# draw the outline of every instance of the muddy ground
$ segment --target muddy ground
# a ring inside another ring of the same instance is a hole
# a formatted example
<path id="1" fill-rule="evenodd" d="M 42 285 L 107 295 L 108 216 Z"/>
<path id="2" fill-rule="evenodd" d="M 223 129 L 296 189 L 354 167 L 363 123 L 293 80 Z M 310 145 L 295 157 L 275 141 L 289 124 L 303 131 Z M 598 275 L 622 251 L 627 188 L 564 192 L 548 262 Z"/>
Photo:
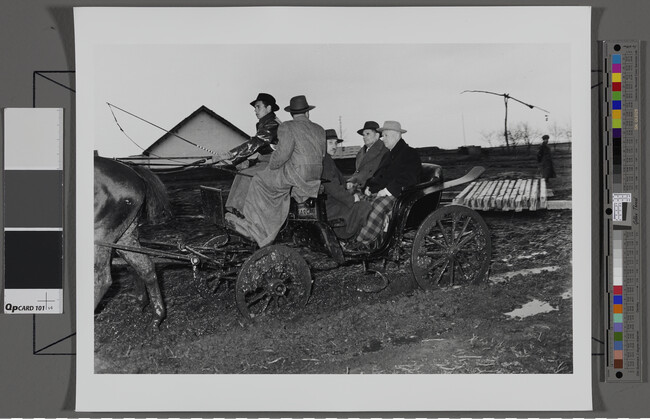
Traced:
<path id="1" fill-rule="evenodd" d="M 312 252 L 302 251 L 312 267 L 313 289 L 309 303 L 300 311 L 246 321 L 238 312 L 232 285 L 224 284 L 212 293 L 187 265 L 157 263 L 157 269 L 168 313 L 158 333 L 150 332 L 151 310 L 140 311 L 131 298 L 133 290 L 132 271 L 117 260 L 113 268 L 114 284 L 95 315 L 95 367 L 97 373 L 262 373 L 266 374 L 323 373 L 396 373 L 572 373 L 571 210 L 529 212 L 480 212 L 490 229 L 492 241 L 492 258 L 489 281 L 483 284 L 428 291 L 419 290 L 413 281 L 408 261 L 388 264 L 389 287 L 379 293 L 371 294 L 356 291 L 357 285 L 367 280 L 359 265 L 322 270 L 333 265 L 326 258 Z M 207 240 L 218 229 L 201 216 L 199 190 L 194 182 L 168 181 L 168 186 L 177 217 L 161 227 L 142 226 L 142 239 L 173 242 L 201 235 Z M 534 175 L 537 169 L 533 153 L 520 152 L 516 154 L 470 156 L 457 154 L 436 156 L 430 159 L 443 165 L 446 179 L 458 177 L 475 165 L 487 167 L 483 179 Z M 550 182 L 556 199 L 571 200 L 570 151 L 555 150 L 555 161 L 558 177 Z M 224 185 L 205 178 L 202 184 Z"/>

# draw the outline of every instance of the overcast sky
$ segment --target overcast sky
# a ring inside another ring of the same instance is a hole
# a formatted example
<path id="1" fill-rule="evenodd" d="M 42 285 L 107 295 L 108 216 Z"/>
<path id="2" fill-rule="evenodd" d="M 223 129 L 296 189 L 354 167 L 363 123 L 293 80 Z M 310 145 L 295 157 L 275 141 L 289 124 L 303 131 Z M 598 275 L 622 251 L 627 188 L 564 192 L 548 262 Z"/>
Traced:
<path id="1" fill-rule="evenodd" d="M 483 134 L 496 131 L 503 133 L 505 110 L 503 97 L 480 93 L 460 93 L 465 90 L 482 90 L 509 94 L 516 98 L 549 111 L 528 108 L 512 100 L 508 102 L 509 130 L 524 121 L 539 132 L 549 132 L 552 126 L 570 127 L 570 54 L 566 44 L 418 44 L 396 45 L 379 44 L 165 45 L 136 45 L 98 46 L 95 51 L 96 147 L 101 155 L 114 157 L 138 154 L 142 151 L 120 132 L 105 102 L 110 102 L 167 129 L 171 128 L 199 107 L 205 105 L 250 135 L 254 134 L 257 120 L 249 103 L 260 92 L 268 92 L 275 96 L 281 109 L 277 114 L 282 121 L 291 118 L 283 109 L 291 97 L 303 93 L 314 108 L 310 118 L 325 128 L 339 129 L 339 116 L 343 127 L 344 145 L 361 145 L 361 138 L 356 132 L 366 120 L 398 120 L 408 132 L 403 137 L 414 147 L 435 146 L 452 149 L 462 145 L 488 145 Z M 126 133 L 144 149 L 165 133 L 118 111 L 117 116 Z"/>

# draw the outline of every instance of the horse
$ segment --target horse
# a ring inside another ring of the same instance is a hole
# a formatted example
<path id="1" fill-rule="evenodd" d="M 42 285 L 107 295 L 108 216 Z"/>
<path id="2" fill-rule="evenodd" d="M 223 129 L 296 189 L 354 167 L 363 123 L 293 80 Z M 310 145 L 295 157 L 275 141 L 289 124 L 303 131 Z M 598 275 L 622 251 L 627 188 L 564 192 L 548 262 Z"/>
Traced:
<path id="1" fill-rule="evenodd" d="M 112 248 L 106 245 L 115 244 L 139 248 L 138 224 L 145 219 L 152 224 L 159 224 L 171 218 L 171 207 L 165 186 L 155 174 L 146 168 L 128 165 L 115 160 L 94 156 L 94 271 L 95 275 L 94 292 L 95 310 L 112 284 L 111 270 Z M 154 263 L 148 255 L 131 251 L 114 249 L 136 272 L 136 290 L 135 297 L 143 311 L 151 300 L 154 316 L 152 324 L 154 330 L 158 330 L 161 323 L 166 316 L 166 311 L 155 271 Z"/>

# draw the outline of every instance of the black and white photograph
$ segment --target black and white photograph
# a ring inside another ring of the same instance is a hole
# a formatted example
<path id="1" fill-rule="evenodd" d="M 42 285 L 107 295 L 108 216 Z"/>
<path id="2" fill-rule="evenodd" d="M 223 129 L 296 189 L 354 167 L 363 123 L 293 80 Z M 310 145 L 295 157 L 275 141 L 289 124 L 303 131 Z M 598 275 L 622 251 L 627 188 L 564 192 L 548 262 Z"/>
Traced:
<path id="1" fill-rule="evenodd" d="M 77 296 L 79 339 L 77 406 L 80 410 L 457 410 L 461 409 L 576 410 L 591 408 L 589 353 L 590 307 L 590 211 L 590 56 L 589 7 L 408 8 L 273 8 L 76 8 L 77 100 Z M 120 393 L 106 401 L 102 388 Z"/>

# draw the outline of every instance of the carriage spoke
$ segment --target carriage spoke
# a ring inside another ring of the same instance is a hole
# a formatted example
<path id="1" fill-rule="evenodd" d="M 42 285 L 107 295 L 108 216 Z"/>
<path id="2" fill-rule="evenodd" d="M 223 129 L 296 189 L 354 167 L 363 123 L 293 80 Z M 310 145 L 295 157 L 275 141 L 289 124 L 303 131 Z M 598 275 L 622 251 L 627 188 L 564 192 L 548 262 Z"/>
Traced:
<path id="1" fill-rule="evenodd" d="M 265 289 L 258 294 L 252 298 L 248 301 L 248 305 L 251 306 L 253 305 L 262 299 L 268 296 L 268 291 L 267 293 Z"/>
<path id="2" fill-rule="evenodd" d="M 457 255 L 459 259 L 463 258 L 463 261 L 459 261 L 457 265 L 460 272 L 459 272 L 463 277 L 465 281 L 471 281 L 472 278 L 468 276 L 463 266 L 463 262 L 467 264 L 468 265 L 470 265 L 469 261 L 462 255 Z"/>
<path id="3" fill-rule="evenodd" d="M 462 228 L 460 233 L 458 237 L 458 241 L 460 241 L 464 234 L 471 220 L 468 216 L 465 221 Z"/>
<path id="4" fill-rule="evenodd" d="M 431 243 L 437 246 L 442 248 L 446 248 L 447 246 L 443 243 L 431 237 L 426 237 L 425 242 L 425 246 Z M 444 239 L 444 236 L 443 237 Z"/>
<path id="5" fill-rule="evenodd" d="M 440 230 L 444 240 L 447 245 L 450 245 L 450 243 L 447 237 L 444 226 L 442 225 L 441 220 L 437 220 L 437 224 Z"/>
<path id="6" fill-rule="evenodd" d="M 275 298 L 271 295 L 266 301 L 266 303 L 262 309 L 261 312 L 266 312 L 266 311 L 273 300 Z"/>
<path id="7" fill-rule="evenodd" d="M 437 275 L 436 274 L 437 277 L 435 281 L 437 285 L 438 284 L 439 285 L 443 277 L 446 270 L 449 265 L 449 259 L 445 259 L 445 263 L 444 265 Z"/>
<path id="8" fill-rule="evenodd" d="M 446 261 L 448 260 L 447 256 L 443 256 L 443 257 L 433 261 L 433 263 L 427 265 L 427 268 L 434 268 L 440 265 Z"/>
<path id="9" fill-rule="evenodd" d="M 456 263 L 455 259 L 453 258 L 451 258 L 451 267 L 449 271 L 450 280 L 450 284 L 448 285 L 453 286 L 454 284 L 454 274 Z"/>
<path id="10" fill-rule="evenodd" d="M 465 237 L 458 243 L 458 247 L 462 247 L 468 244 L 468 242 L 477 237 L 477 235 L 476 231 L 472 231 L 470 234 Z"/>
<path id="11" fill-rule="evenodd" d="M 451 237 L 451 240 L 450 240 L 452 244 L 456 242 L 455 231 L 456 233 L 456 226 L 458 218 L 459 217 L 455 214 L 453 214 L 452 217 Z"/>

